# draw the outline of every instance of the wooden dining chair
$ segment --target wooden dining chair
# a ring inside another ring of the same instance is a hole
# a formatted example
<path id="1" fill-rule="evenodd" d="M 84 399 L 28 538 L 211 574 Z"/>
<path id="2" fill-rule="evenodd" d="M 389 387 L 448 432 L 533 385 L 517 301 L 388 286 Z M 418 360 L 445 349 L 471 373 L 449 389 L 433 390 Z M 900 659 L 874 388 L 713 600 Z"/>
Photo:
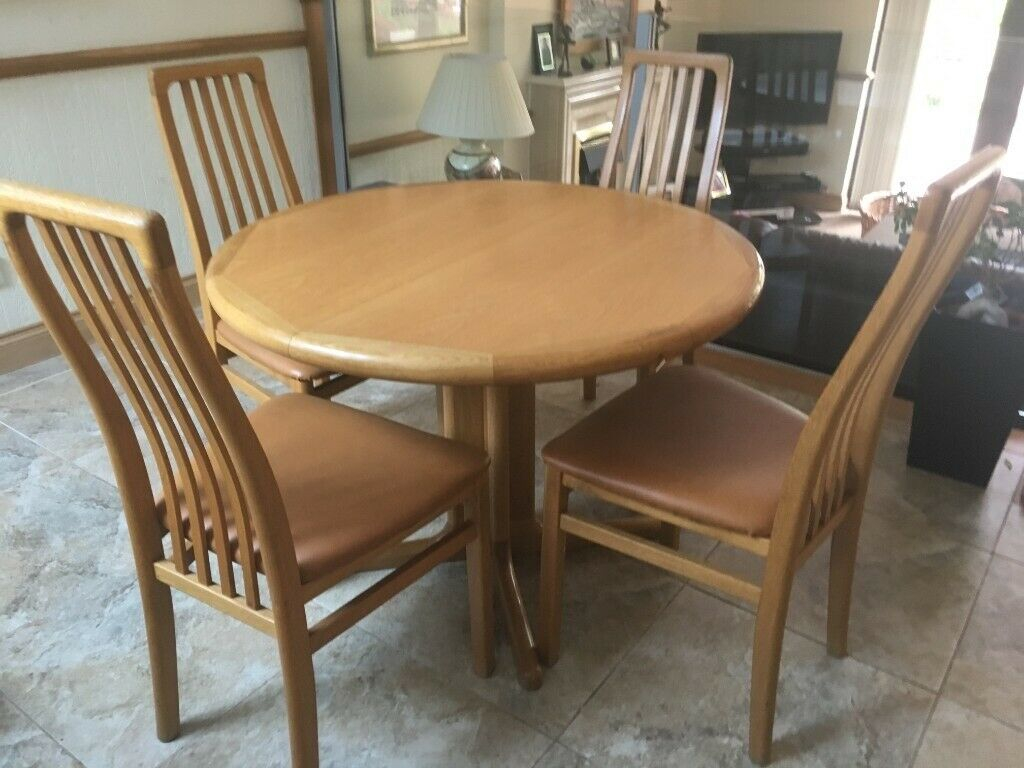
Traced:
<path id="1" fill-rule="evenodd" d="M 157 116 L 186 219 L 194 260 L 206 333 L 233 385 L 260 401 L 270 397 L 268 390 L 225 364 L 235 354 L 296 391 L 329 398 L 362 380 L 300 362 L 256 343 L 218 317 L 207 299 L 204 282 L 205 272 L 213 251 L 213 238 L 203 211 L 212 211 L 221 241 L 253 222 L 282 208 L 302 204 L 301 194 L 273 106 L 262 61 L 257 57 L 217 60 L 158 68 L 150 72 L 151 89 Z M 197 165 L 204 188 L 204 207 L 191 168 Z"/>
<path id="2" fill-rule="evenodd" d="M 473 668 L 482 677 L 493 670 L 493 600 L 486 455 L 483 451 L 312 396 L 294 393 L 271 399 L 246 416 L 193 314 L 177 270 L 164 220 L 155 213 L 0 181 L 0 229 L 17 273 L 87 394 L 107 444 L 125 510 L 148 636 L 158 738 L 173 741 L 180 729 L 174 619 L 170 588 L 175 588 L 276 639 L 282 668 L 293 766 L 318 765 L 317 714 L 312 654 L 430 570 L 464 550 L 468 564 Z M 463 512 L 457 525 L 388 575 L 315 624 L 308 625 L 304 606 L 311 600 L 433 520 L 454 504 Z M 111 377 L 79 330 L 71 308 L 75 308 L 103 352 L 143 432 L 141 442 Z M 148 478 L 143 443 L 150 449 L 159 481 Z M 260 574 L 265 575 L 269 603 L 261 592 Z"/>
<path id="3" fill-rule="evenodd" d="M 684 199 L 692 155 L 699 149 L 701 156 L 693 190 L 693 206 L 704 213 L 710 210 L 712 184 L 719 160 L 728 106 L 732 74 L 732 59 L 724 54 L 652 51 L 629 49 L 624 56 L 621 88 L 615 109 L 613 127 L 600 178 L 600 186 L 681 203 Z M 596 398 L 596 377 L 583 378 L 584 399 L 590 401 Z M 713 88 L 709 108 L 703 108 L 705 88 Z M 713 85 L 707 82 L 713 75 Z"/>
<path id="4" fill-rule="evenodd" d="M 791 588 L 796 571 L 821 544 L 831 541 L 827 615 L 827 650 L 833 656 L 846 656 L 853 573 L 861 518 L 880 426 L 897 378 L 917 334 L 958 267 L 984 219 L 998 180 L 1003 149 L 989 148 L 931 186 L 921 205 L 910 242 L 882 293 L 809 417 L 773 398 L 715 372 L 691 365 L 666 367 L 599 409 L 543 448 L 546 476 L 538 637 L 542 661 L 553 665 L 559 654 L 565 534 L 577 536 L 748 601 L 756 607 L 750 702 L 750 757 L 763 765 L 770 757 L 781 650 Z M 758 585 L 608 525 L 566 513 L 567 498 L 573 489 L 606 500 L 666 524 L 747 550 L 765 559 L 765 570 Z"/>

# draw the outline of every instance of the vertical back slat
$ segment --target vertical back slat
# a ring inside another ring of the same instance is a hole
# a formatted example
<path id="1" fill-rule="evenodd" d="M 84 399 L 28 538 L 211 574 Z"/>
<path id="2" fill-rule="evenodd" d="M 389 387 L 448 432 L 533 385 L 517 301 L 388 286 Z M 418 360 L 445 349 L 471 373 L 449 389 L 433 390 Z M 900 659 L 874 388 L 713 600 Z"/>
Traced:
<path id="1" fill-rule="evenodd" d="M 600 185 L 680 202 L 683 198 L 687 170 L 695 139 L 706 72 L 714 71 L 716 82 L 704 144 L 702 165 L 698 180 L 694 206 L 706 212 L 710 206 L 710 190 L 720 151 L 728 102 L 732 67 L 730 58 L 719 54 L 654 52 L 627 50 L 623 68 L 623 86 L 619 94 L 609 148 L 601 174 Z M 634 135 L 628 136 L 637 79 L 642 72 L 644 83 L 636 115 Z M 622 178 L 616 176 L 625 151 Z"/>
<path id="2" fill-rule="evenodd" d="M 669 121 L 662 147 L 662 155 L 655 186 L 655 194 L 660 198 L 665 196 L 668 175 L 671 159 L 676 147 L 676 138 L 689 70 L 687 67 L 680 67 L 677 71 L 676 80 L 669 106 Z M 678 200 L 673 189 L 673 199 Z"/>
<path id="3" fill-rule="evenodd" d="M 238 228 L 242 228 L 248 224 L 248 219 L 242 201 L 234 171 L 227 150 L 217 112 L 212 99 L 208 78 L 197 78 L 195 82 L 206 119 L 207 125 L 223 176 Z"/>
<path id="4" fill-rule="evenodd" d="M 192 463 L 198 468 L 214 534 L 214 551 L 218 565 L 219 582 L 223 593 L 232 597 L 236 595 L 231 555 L 229 551 L 226 517 L 219 481 L 201 435 L 194 422 L 192 414 L 182 399 L 161 357 L 153 345 L 144 322 L 139 316 L 137 304 L 125 286 L 119 269 L 113 264 L 108 251 L 98 235 L 87 231 L 84 236 L 87 249 L 107 291 L 115 300 L 113 304 L 128 344 L 133 344 L 138 351 L 138 375 L 154 389 L 153 398 L 171 413 L 190 450 Z M 190 389 L 188 377 L 178 377 L 186 390 Z M 197 409 L 203 406 L 200 402 L 193 405 Z M 206 533 L 204 528 L 200 533 L 205 540 Z M 195 543 L 197 534 L 193 532 L 192 538 Z"/>
<path id="5" fill-rule="evenodd" d="M 623 146 L 628 118 L 628 109 L 636 80 L 636 68 L 627 62 L 623 68 L 623 74 L 621 87 L 615 110 L 611 135 L 600 178 L 600 186 L 620 188 L 616 169 L 623 156 Z"/>
<path id="6" fill-rule="evenodd" d="M 239 552 L 246 598 L 252 608 L 259 608 L 259 594 L 250 519 L 235 466 L 231 460 L 221 434 L 217 428 L 202 395 L 191 376 L 164 323 L 160 321 L 159 312 L 123 240 L 115 239 L 113 245 L 118 256 L 122 273 L 130 287 L 132 299 L 142 312 L 143 323 L 157 340 L 163 357 L 168 361 L 177 378 L 181 382 L 192 407 L 199 420 L 213 454 L 214 462 L 220 470 L 219 474 L 228 492 L 227 505 L 235 511 L 234 520 L 239 541 Z M 230 563 L 230 553 L 225 543 L 223 550 L 225 562 Z"/>
<path id="7" fill-rule="evenodd" d="M 274 191 L 263 158 L 263 154 L 256 135 L 251 114 L 240 77 L 237 73 L 231 73 L 229 77 L 231 89 L 247 141 L 252 159 L 268 211 L 272 213 L 278 211 Z"/>
<path id="8" fill-rule="evenodd" d="M 177 485 L 175 481 L 173 465 L 167 455 L 165 442 L 161 437 L 161 431 L 154 420 L 141 392 L 133 378 L 121 375 L 127 396 L 153 449 L 164 494 L 174 500 L 168 503 L 168 511 L 177 515 L 177 525 L 172 521 L 169 528 L 171 534 L 172 560 L 181 573 L 187 569 L 185 538 L 180 516 Z M 89 297 L 77 273 L 72 267 L 64 241 L 70 240 L 71 234 L 64 228 L 59 236 L 54 224 L 44 221 L 36 221 L 37 230 L 58 271 L 90 332 L 100 345 L 112 365 L 119 366 L 120 352 L 113 347 L 110 335 L 104 332 L 104 324 L 93 301 Z"/>
<path id="9" fill-rule="evenodd" d="M 261 609 L 255 550 L 275 596 L 302 585 L 292 535 L 273 473 L 253 429 L 204 336 L 182 284 L 164 220 L 154 213 L 0 180 L 0 230 L 14 266 L 49 329 L 80 380 L 103 433 L 122 498 L 138 572 L 146 590 L 171 565 L 206 590 L 236 601 L 235 560 L 242 566 L 246 608 Z M 109 365 L 103 366 L 72 314 L 76 308 Z M 150 476 L 142 450 L 140 431 L 153 449 L 159 481 Z M 157 481 L 163 486 L 166 510 L 156 500 Z M 217 584 L 209 560 L 211 550 L 217 557 Z M 56 288 L 62 283 L 72 299 L 68 302 Z M 134 410 L 142 430 L 135 428 L 129 413 Z M 114 387 L 115 378 L 123 384 L 123 396 Z M 166 551 L 169 532 L 172 554 Z M 281 610 L 295 611 L 286 602 Z"/>
<path id="10" fill-rule="evenodd" d="M 677 202 L 681 201 L 683 197 L 686 171 L 694 138 L 704 78 L 704 70 L 695 70 L 693 75 L 688 102 L 683 135 L 680 145 L 673 190 L 673 199 Z M 700 202 L 696 201 L 697 207 L 701 208 Z M 706 147 L 705 152 L 710 151 L 710 147 Z"/>
<path id="11" fill-rule="evenodd" d="M 269 145 L 284 191 L 288 206 L 302 204 L 302 197 L 295 174 L 288 155 L 282 132 L 278 123 L 264 75 L 261 69 L 259 73 L 249 73 L 256 102 L 267 137 Z"/>
<path id="12" fill-rule="evenodd" d="M 234 109 L 231 103 L 223 77 L 215 77 L 213 81 L 220 105 L 220 109 L 235 156 L 238 170 L 245 188 L 254 219 L 262 218 L 264 214 L 248 159 L 243 147 Z"/>
<path id="13" fill-rule="evenodd" d="M 215 170 L 193 92 L 192 80 L 182 80 L 180 84 L 180 89 L 202 169 L 205 176 L 223 240 L 231 236 L 232 230 Z"/>
<path id="14" fill-rule="evenodd" d="M 88 268 L 88 260 L 77 234 L 69 226 L 56 224 L 55 228 L 67 261 L 56 263 L 64 280 L 72 291 L 81 310 L 97 324 L 93 335 L 101 340 L 106 355 L 126 390 L 136 412 L 141 415 L 151 409 L 163 427 L 165 440 L 170 447 L 177 466 L 177 476 L 183 481 L 191 530 L 203 530 L 204 520 L 200 502 L 201 496 L 198 482 L 188 457 L 188 452 L 162 398 L 154 390 L 134 347 L 126 340 L 124 331 L 109 300 L 103 292 L 94 272 Z M 197 578 L 204 584 L 212 584 L 208 558 L 204 547 L 196 546 L 194 532 L 193 538 Z"/>
<path id="15" fill-rule="evenodd" d="M 650 74 L 657 81 L 655 85 L 657 90 L 653 107 L 648 117 L 648 129 L 644 132 L 649 136 L 643 149 L 644 154 L 639 183 L 639 191 L 643 194 L 647 194 L 654 163 L 655 155 L 659 145 L 658 137 L 662 136 L 661 128 L 664 117 L 665 102 L 669 89 L 672 76 L 672 68 L 659 66 L 651 68 Z"/>
<path id="16" fill-rule="evenodd" d="M 619 189 L 632 190 L 637 174 L 637 167 L 648 121 L 648 114 L 654 83 L 654 77 L 648 72 L 644 83 L 634 135 L 625 137 L 629 144 L 627 159 L 622 179 L 619 185 Z"/>

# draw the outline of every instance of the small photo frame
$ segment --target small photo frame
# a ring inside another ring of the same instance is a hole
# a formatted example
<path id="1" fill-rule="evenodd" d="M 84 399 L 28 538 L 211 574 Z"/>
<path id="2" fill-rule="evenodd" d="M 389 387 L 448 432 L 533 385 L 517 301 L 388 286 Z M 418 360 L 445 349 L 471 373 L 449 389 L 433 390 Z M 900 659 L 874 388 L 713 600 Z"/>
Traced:
<path id="1" fill-rule="evenodd" d="M 554 72 L 556 66 L 554 50 L 554 26 L 552 23 L 532 25 L 533 72 L 539 75 Z"/>
<path id="2" fill-rule="evenodd" d="M 622 37 L 606 37 L 606 49 L 607 65 L 610 67 L 619 65 L 621 62 L 621 57 Z"/>

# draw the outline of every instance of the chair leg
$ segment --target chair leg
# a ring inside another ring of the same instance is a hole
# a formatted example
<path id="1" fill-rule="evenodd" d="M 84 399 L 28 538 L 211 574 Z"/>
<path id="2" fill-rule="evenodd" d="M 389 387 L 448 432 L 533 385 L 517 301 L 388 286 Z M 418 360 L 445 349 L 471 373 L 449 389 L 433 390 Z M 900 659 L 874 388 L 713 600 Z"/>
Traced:
<path id="1" fill-rule="evenodd" d="M 840 659 L 848 654 L 848 632 L 853 582 L 861 516 L 852 512 L 833 532 L 831 543 L 827 620 L 827 653 Z"/>
<path id="2" fill-rule="evenodd" d="M 540 583 L 540 602 L 538 622 L 538 652 L 541 662 L 547 666 L 552 666 L 558 659 L 560 652 L 560 635 L 562 615 L 562 598 L 564 578 L 565 534 L 560 527 L 560 517 L 567 510 L 568 490 L 562 485 L 562 474 L 548 466 L 546 472 Z"/>
<path id="3" fill-rule="evenodd" d="M 282 669 L 285 696 L 288 715 L 292 768 L 319 768 L 318 730 L 315 680 L 308 631 L 303 618 L 300 625 L 299 620 L 293 622 L 297 626 L 287 627 L 285 619 L 278 623 L 278 646 Z"/>
<path id="4" fill-rule="evenodd" d="M 597 376 L 590 376 L 582 379 L 583 387 L 583 400 L 589 402 L 593 402 L 596 398 Z"/>
<path id="5" fill-rule="evenodd" d="M 766 580 L 758 607 L 755 628 L 752 667 L 749 738 L 749 754 L 752 761 L 760 766 L 770 763 L 780 662 L 792 577 L 783 584 L 770 585 Z"/>
<path id="6" fill-rule="evenodd" d="M 157 736 L 161 742 L 172 742 L 180 733 L 180 720 L 175 628 L 172 597 L 170 587 L 157 581 L 154 577 L 144 577 L 139 580 L 147 636 L 154 700 Z"/>
<path id="7" fill-rule="evenodd" d="M 490 529 L 489 489 L 486 482 L 479 491 L 476 501 L 470 506 L 478 532 L 477 538 L 467 546 L 466 556 L 469 591 L 471 638 L 474 673 L 481 677 L 489 677 L 495 668 L 494 634 L 494 576 L 493 545 Z"/>
<path id="8" fill-rule="evenodd" d="M 314 386 L 311 381 L 305 381 L 292 379 L 287 381 L 287 385 L 292 392 L 304 394 L 313 394 Z"/>

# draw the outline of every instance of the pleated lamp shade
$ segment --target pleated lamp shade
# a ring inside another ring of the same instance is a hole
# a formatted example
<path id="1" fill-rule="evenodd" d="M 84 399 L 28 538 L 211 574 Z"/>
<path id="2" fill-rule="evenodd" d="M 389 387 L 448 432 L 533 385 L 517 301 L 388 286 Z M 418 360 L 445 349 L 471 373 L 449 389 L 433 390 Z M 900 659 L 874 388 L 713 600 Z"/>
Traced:
<path id="1" fill-rule="evenodd" d="M 417 126 L 422 131 L 440 136 L 472 140 L 507 139 L 529 136 L 535 131 L 515 75 L 508 61 L 504 57 L 482 54 L 449 54 L 442 61 L 420 114 Z"/>

